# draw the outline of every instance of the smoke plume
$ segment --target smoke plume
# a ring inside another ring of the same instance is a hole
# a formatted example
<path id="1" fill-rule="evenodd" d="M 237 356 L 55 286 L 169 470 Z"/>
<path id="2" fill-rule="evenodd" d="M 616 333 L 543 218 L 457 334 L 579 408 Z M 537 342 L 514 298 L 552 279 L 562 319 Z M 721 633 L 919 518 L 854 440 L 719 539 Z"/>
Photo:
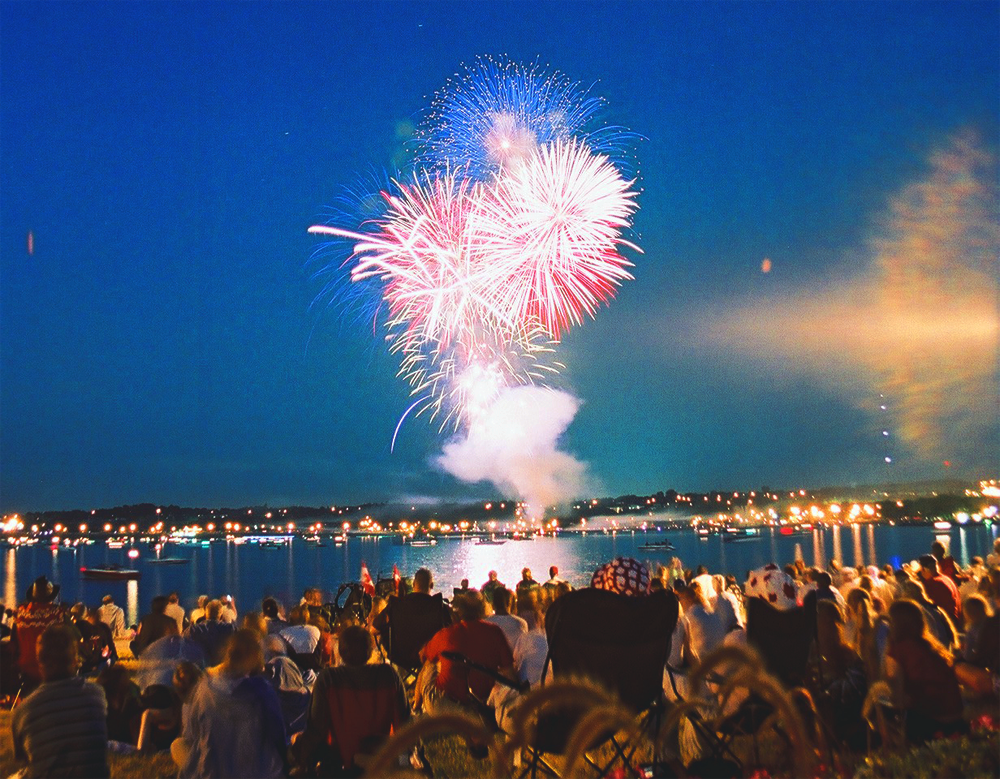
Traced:
<path id="1" fill-rule="evenodd" d="M 525 514 L 540 519 L 548 507 L 581 495 L 586 469 L 586 465 L 558 447 L 559 440 L 573 419 L 581 401 L 564 391 L 531 386 L 522 386 L 504 391 L 493 404 L 474 420 L 465 437 L 459 437 L 446 444 L 435 462 L 445 471 L 466 482 L 490 481 L 504 492 L 523 499 L 527 504 Z"/>

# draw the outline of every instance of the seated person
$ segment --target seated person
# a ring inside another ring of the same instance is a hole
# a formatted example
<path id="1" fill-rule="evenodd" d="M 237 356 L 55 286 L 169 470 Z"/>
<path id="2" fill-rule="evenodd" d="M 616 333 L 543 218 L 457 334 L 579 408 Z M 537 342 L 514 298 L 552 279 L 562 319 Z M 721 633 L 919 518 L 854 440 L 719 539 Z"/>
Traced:
<path id="1" fill-rule="evenodd" d="M 902 599 L 894 602 L 889 609 L 890 628 L 888 658 L 888 673 L 898 703 L 906 712 L 906 736 L 912 743 L 919 743 L 936 738 L 938 734 L 949 735 L 964 731 L 966 723 L 962 719 L 963 706 L 959 687 L 950 653 L 933 636 L 928 629 L 921 606 L 913 601 Z"/>
<path id="2" fill-rule="evenodd" d="M 183 779 L 202 779 L 206 777 L 257 777 L 262 779 L 283 776 L 286 739 L 278 698 L 270 684 L 261 675 L 264 664 L 260 639 L 252 630 L 237 630 L 228 643 L 223 661 L 216 674 L 206 674 L 196 686 L 185 712 L 181 746 L 171 745 L 171 751 L 181 762 L 179 776 Z"/>
<path id="3" fill-rule="evenodd" d="M 171 622 L 176 630 L 176 621 L 165 613 L 169 602 L 167 596 L 155 596 L 151 602 L 151 612 L 142 617 L 136 638 L 131 642 L 130 647 L 135 657 L 140 657 L 145 648 L 155 641 L 168 634 Z"/>
<path id="4" fill-rule="evenodd" d="M 495 589 L 493 597 L 493 606 L 494 614 L 485 618 L 485 621 L 500 627 L 507 639 L 512 651 L 516 648 L 519 637 L 528 631 L 528 624 L 523 618 L 509 613 L 513 598 L 513 594 L 506 588 L 501 586 Z"/>
<path id="5" fill-rule="evenodd" d="M 454 600 L 453 607 L 458 622 L 442 629 L 435 634 L 420 653 L 423 663 L 416 685 L 414 709 L 422 707 L 426 711 L 433 711 L 445 703 L 471 704 L 473 694 L 480 703 L 487 700 L 495 681 L 487 675 L 444 657 L 443 652 L 456 652 L 473 662 L 489 667 L 512 680 L 516 678 L 513 667 L 513 655 L 503 631 L 497 626 L 484 621 L 485 604 L 480 593 L 470 593 Z"/>
<path id="6" fill-rule="evenodd" d="M 427 569 L 421 568 L 414 574 L 412 591 L 401 597 L 391 596 L 385 607 L 372 621 L 372 626 L 378 635 L 392 662 L 405 669 L 414 671 L 421 666 L 419 651 L 442 627 L 451 624 L 451 614 L 440 594 L 432 596 L 433 580 L 431 572 Z"/>
<path id="7" fill-rule="evenodd" d="M 41 576 L 30 585 L 27 592 L 27 602 L 18 607 L 14 620 L 10 641 L 13 656 L 17 658 L 17 664 L 22 678 L 23 688 L 25 692 L 37 686 L 42 680 L 41 670 L 36 654 L 37 640 L 50 625 L 61 624 L 65 621 L 65 609 L 56 602 L 60 587 L 49 582 L 46 577 Z"/>
<path id="8" fill-rule="evenodd" d="M 11 722 L 15 758 L 27 760 L 28 766 L 21 775 L 23 779 L 67 776 L 106 777 L 110 775 L 107 759 L 107 704 L 102 688 L 79 677 L 78 636 L 66 625 L 50 625 L 37 640 L 37 658 L 43 683 L 13 711 Z"/>
<path id="9" fill-rule="evenodd" d="M 280 631 L 279 635 L 287 644 L 289 648 L 289 655 L 303 671 L 311 670 L 319 671 L 322 666 L 322 648 L 321 644 L 322 632 L 320 628 L 311 623 L 313 618 L 307 605 L 300 605 L 291 610 L 289 617 L 289 625 Z"/>
<path id="10" fill-rule="evenodd" d="M 223 605 L 218 599 L 207 602 L 205 609 L 205 619 L 192 624 L 185 630 L 183 635 L 185 639 L 198 645 L 201 650 L 207 665 L 212 666 L 216 665 L 221 661 L 226 645 L 236 629 L 234 624 L 222 621 Z M 168 631 L 163 635 L 169 635 Z"/>
<path id="11" fill-rule="evenodd" d="M 147 752 L 165 750 L 171 747 L 173 741 L 179 737 L 182 731 L 184 706 L 204 672 L 201 664 L 181 659 L 175 664 L 169 684 L 151 686 L 144 691 L 141 700 L 143 707 L 138 743 L 139 752 Z"/>
<path id="12" fill-rule="evenodd" d="M 128 671 L 123 665 L 112 665 L 102 670 L 95 681 L 104 689 L 107 705 L 107 731 L 109 741 L 115 741 L 124 744 L 136 745 L 138 741 L 142 712 L 139 686 L 130 680 Z"/>
<path id="13" fill-rule="evenodd" d="M 396 671 L 388 664 L 368 665 L 374 646 L 373 638 L 365 628 L 356 625 L 345 628 L 340 635 L 339 650 L 344 666 L 323 669 L 315 683 L 307 728 L 295 744 L 297 761 L 313 771 L 319 763 L 319 776 L 360 774 L 359 763 L 364 763 L 364 755 L 371 755 L 380 747 L 382 742 L 410 718 L 402 681 Z"/>

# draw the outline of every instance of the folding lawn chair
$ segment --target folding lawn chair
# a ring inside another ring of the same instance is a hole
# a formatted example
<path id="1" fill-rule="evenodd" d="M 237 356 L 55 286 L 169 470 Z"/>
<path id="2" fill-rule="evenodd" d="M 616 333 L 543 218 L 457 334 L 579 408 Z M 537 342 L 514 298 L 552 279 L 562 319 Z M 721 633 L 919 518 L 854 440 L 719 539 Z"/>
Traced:
<path id="1" fill-rule="evenodd" d="M 584 678 L 602 686 L 638 718 L 641 730 L 653 739 L 659 730 L 664 704 L 662 689 L 663 669 L 669 654 L 671 638 L 679 613 L 678 601 L 672 592 L 660 591 L 644 597 L 631 597 L 600 589 L 586 588 L 567 593 L 553 602 L 546 615 L 545 625 L 549 648 L 545 669 L 551 668 L 551 676 L 543 673 L 543 683 Z M 527 762 L 521 775 L 536 776 L 539 769 L 551 775 L 559 775 L 545 755 L 564 755 L 569 737 L 585 712 L 577 708 L 563 708 L 539 714 L 533 742 L 526 747 Z M 630 767 L 636 746 L 623 745 L 612 730 L 597 737 L 584 755 L 585 762 L 600 776 L 604 776 L 616 761 Z M 607 743 L 614 753 L 606 765 L 600 765 L 591 752 Z"/>

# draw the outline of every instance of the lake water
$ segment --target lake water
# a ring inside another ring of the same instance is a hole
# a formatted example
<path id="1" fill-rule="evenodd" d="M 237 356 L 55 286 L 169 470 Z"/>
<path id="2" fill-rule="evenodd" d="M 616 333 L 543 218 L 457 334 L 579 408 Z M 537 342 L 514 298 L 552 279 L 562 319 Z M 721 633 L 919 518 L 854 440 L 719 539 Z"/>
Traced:
<path id="1" fill-rule="evenodd" d="M 422 566 L 433 570 L 436 588 L 448 594 L 466 577 L 475 588 L 485 581 L 489 570 L 496 569 L 502 582 L 512 585 L 519 580 L 522 567 L 531 567 L 536 579 L 543 582 L 552 564 L 575 586 L 587 585 L 594 570 L 616 556 L 631 556 L 655 566 L 677 555 L 688 568 L 704 563 L 711 572 L 732 572 L 741 580 L 747 571 L 773 561 L 785 564 L 800 555 L 810 565 L 838 558 L 846 565 L 901 564 L 927 552 L 935 538 L 946 538 L 956 559 L 965 565 L 974 554 L 984 557 L 991 551 L 999 526 L 969 525 L 942 532 L 929 527 L 871 526 L 818 529 L 799 536 L 785 537 L 768 528 L 759 539 L 724 544 L 718 536 L 702 540 L 687 531 L 666 533 L 621 531 L 614 535 L 597 532 L 563 534 L 559 537 L 507 542 L 502 545 L 478 545 L 471 539 L 447 539 L 432 547 L 399 546 L 390 539 L 351 538 L 341 546 L 318 547 L 299 540 L 283 548 L 226 542 L 204 547 L 168 545 L 165 556 L 190 558 L 188 565 L 154 565 L 127 559 L 127 549 L 111 549 L 103 544 L 53 550 L 43 544 L 2 551 L 3 602 L 9 605 L 21 601 L 30 582 L 43 573 L 62 586 L 62 601 L 95 604 L 108 592 L 125 608 L 130 625 L 147 611 L 151 597 L 177 589 L 187 610 L 193 607 L 199 594 L 233 594 L 241 611 L 258 610 L 261 597 L 273 595 L 287 605 L 297 603 L 305 587 L 319 586 L 332 598 L 342 582 L 358 580 L 363 560 L 374 578 L 390 576 L 394 563 L 405 576 Z M 111 563 L 140 569 L 139 582 L 84 581 L 78 569 Z M 641 549 L 642 544 L 667 539 L 675 545 L 675 551 Z"/>

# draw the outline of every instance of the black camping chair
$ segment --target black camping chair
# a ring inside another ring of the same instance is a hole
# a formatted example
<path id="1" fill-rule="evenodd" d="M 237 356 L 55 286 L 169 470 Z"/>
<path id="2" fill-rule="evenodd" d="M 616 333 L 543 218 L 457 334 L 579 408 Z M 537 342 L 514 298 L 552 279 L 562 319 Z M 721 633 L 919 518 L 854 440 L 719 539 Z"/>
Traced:
<path id="1" fill-rule="evenodd" d="M 553 602 L 546 615 L 545 625 L 549 648 L 542 682 L 582 678 L 598 683 L 641 719 L 640 728 L 654 736 L 658 732 L 664 705 L 662 690 L 663 670 L 670 651 L 671 638 L 679 613 L 678 601 L 671 591 L 658 591 L 646 597 L 630 597 L 603 590 L 588 588 L 567 593 Z M 544 756 L 563 754 L 573 731 L 585 711 L 558 709 L 539 714 L 533 743 L 526 748 L 528 759 L 521 776 L 536 776 L 539 769 L 551 775 L 558 773 Z M 635 750 L 620 743 L 613 732 L 603 734 L 593 743 L 584 758 L 598 776 L 604 776 L 619 759 L 628 767 Z M 614 753 L 607 765 L 598 765 L 589 753 L 603 744 L 610 744 Z"/>
<path id="2" fill-rule="evenodd" d="M 764 669 L 789 689 L 800 687 L 805 683 L 810 651 L 815 635 L 815 610 L 803 606 L 780 611 L 761 598 L 753 597 L 746 600 L 747 618 L 746 633 L 747 643 L 757 651 L 763 661 Z M 739 736 L 754 736 L 773 711 L 773 707 L 756 694 L 751 694 L 733 714 L 712 727 L 708 721 L 696 713 L 688 717 L 709 751 L 706 761 L 733 761 L 742 769 L 742 762 L 732 750 L 732 741 Z M 679 700 L 683 700 L 676 683 L 676 677 L 685 675 L 683 671 L 668 665 L 667 670 L 672 687 Z M 720 685 L 726 680 L 716 675 L 710 675 L 707 680 Z M 754 738 L 755 754 L 758 745 Z"/>
<path id="3" fill-rule="evenodd" d="M 379 633 L 379 646 L 384 656 L 399 669 L 409 694 L 422 665 L 419 652 L 434 634 L 450 623 L 449 611 L 440 593 L 432 596 L 416 593 L 401 597 L 394 596 L 390 597 L 384 611 L 379 614 L 374 624 Z"/>

